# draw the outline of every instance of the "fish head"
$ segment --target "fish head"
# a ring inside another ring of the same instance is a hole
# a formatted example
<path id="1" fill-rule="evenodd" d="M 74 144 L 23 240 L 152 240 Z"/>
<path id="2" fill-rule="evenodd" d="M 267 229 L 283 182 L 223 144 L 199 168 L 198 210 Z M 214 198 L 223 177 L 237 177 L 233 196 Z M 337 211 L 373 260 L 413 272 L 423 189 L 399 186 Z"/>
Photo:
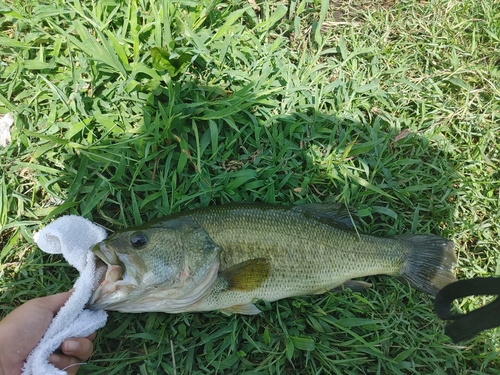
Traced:
<path id="1" fill-rule="evenodd" d="M 92 252 L 108 266 L 105 276 L 91 298 L 88 307 L 94 310 L 101 309 L 128 312 L 161 311 L 170 312 L 181 312 L 198 301 L 216 278 L 219 264 L 218 259 L 219 248 L 202 228 L 192 223 L 177 222 L 169 223 L 160 223 L 118 232 L 93 247 Z"/>

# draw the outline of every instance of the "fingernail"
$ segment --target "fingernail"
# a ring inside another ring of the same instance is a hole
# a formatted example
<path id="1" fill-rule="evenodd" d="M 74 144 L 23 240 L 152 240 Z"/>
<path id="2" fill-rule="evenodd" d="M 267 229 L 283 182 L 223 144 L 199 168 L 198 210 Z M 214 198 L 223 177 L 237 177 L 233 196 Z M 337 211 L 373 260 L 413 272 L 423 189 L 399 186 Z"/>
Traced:
<path id="1" fill-rule="evenodd" d="M 50 363 L 54 363 L 53 364 L 60 362 L 61 359 L 59 355 L 55 354 L 51 354 L 48 359 Z"/>
<path id="2" fill-rule="evenodd" d="M 68 352 L 72 352 L 78 350 L 80 347 L 80 343 L 74 340 L 68 340 L 63 343 L 63 351 Z"/>

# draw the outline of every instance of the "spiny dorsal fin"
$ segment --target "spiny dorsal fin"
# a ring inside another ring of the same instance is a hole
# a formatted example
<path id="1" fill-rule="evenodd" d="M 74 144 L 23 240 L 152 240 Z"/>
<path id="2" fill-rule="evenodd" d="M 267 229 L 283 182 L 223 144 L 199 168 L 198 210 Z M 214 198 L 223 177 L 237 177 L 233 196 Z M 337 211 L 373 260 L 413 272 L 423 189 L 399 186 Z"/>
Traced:
<path id="1" fill-rule="evenodd" d="M 304 215 L 309 216 L 347 230 L 353 229 L 357 223 L 357 215 L 356 210 L 349 208 L 342 204 L 334 203 L 309 203 L 307 204 L 302 204 L 294 206 L 292 210 L 303 213 Z"/>
<path id="2" fill-rule="evenodd" d="M 231 290 L 248 291 L 253 290 L 261 286 L 264 281 L 268 278 L 270 271 L 270 266 L 268 261 L 264 258 L 256 258 L 238 264 L 221 273 L 220 277 L 224 278 L 227 282 L 226 290 Z"/>

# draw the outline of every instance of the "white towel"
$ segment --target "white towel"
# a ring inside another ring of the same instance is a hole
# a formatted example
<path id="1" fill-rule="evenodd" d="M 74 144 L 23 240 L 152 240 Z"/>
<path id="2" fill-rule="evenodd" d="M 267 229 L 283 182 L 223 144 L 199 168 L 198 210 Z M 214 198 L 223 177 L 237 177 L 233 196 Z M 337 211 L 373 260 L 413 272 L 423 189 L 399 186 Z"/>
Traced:
<path id="1" fill-rule="evenodd" d="M 86 337 L 106 324 L 107 313 L 103 311 L 91 311 L 84 308 L 100 278 L 102 270 L 96 271 L 95 256 L 90 250 L 92 246 L 106 238 L 106 231 L 86 219 L 75 215 L 70 215 L 59 218 L 34 235 L 36 244 L 45 252 L 55 254 L 62 254 L 66 260 L 80 272 L 80 276 L 74 284 L 74 291 L 66 303 L 55 316 L 41 340 L 28 357 L 23 370 L 23 375 L 67 375 L 66 371 L 59 370 L 48 362 L 48 358 L 62 343 L 66 339 L 74 337 Z"/>
<path id="2" fill-rule="evenodd" d="M 14 122 L 14 118 L 12 114 L 9 113 L 2 116 L 0 114 L 0 147 L 5 147 L 10 144 L 11 140 L 11 136 L 10 129 L 12 126 Z"/>

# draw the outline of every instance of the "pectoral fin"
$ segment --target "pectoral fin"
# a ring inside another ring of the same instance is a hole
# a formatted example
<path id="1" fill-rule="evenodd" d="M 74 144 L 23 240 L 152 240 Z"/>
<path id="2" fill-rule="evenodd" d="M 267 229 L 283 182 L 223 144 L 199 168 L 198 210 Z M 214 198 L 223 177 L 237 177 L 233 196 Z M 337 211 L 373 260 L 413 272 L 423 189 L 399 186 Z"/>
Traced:
<path id="1" fill-rule="evenodd" d="M 224 278 L 227 283 L 226 290 L 239 291 L 251 291 L 261 286 L 264 281 L 268 278 L 270 271 L 270 266 L 268 261 L 264 258 L 256 258 L 238 264 L 228 269 L 220 274 L 219 277 Z"/>
<path id="2" fill-rule="evenodd" d="M 253 304 L 246 304 L 244 305 L 236 305 L 223 309 L 219 310 L 223 313 L 227 315 L 233 314 L 254 315 L 259 314 L 261 311 Z"/>

